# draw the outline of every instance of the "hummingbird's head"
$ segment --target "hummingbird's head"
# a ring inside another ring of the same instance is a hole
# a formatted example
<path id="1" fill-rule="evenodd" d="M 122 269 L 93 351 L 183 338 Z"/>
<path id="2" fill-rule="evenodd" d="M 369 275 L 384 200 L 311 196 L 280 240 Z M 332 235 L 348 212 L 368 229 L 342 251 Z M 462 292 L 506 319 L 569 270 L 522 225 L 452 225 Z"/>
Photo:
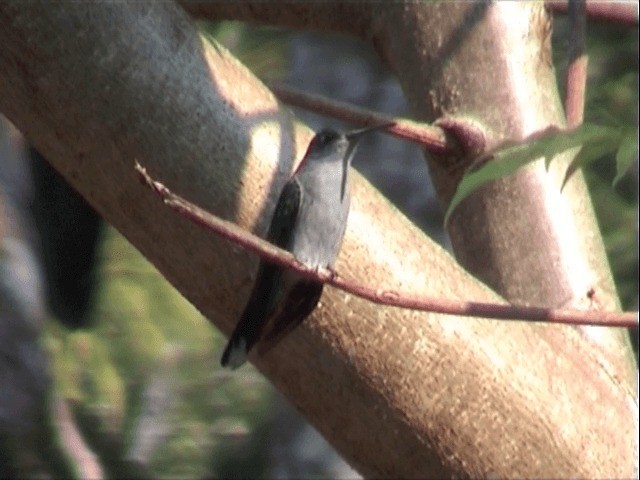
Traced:
<path id="1" fill-rule="evenodd" d="M 352 136 L 349 134 L 341 134 L 331 129 L 325 128 L 318 132 L 311 141 L 304 159 L 298 168 L 298 172 L 305 164 L 312 164 L 337 165 L 341 166 L 341 200 L 344 196 L 347 182 L 348 171 L 350 164 L 355 152 L 355 146 L 360 135 Z"/>
<path id="2" fill-rule="evenodd" d="M 334 161 L 344 162 L 347 168 L 355 151 L 355 147 L 358 142 L 366 133 L 393 125 L 395 123 L 385 123 L 352 131 L 345 133 L 339 133 L 331 129 L 327 128 L 320 130 L 314 137 L 310 143 L 303 162 L 307 160 Z"/>
<path id="3" fill-rule="evenodd" d="M 348 132 L 342 134 L 327 128 L 320 130 L 311 141 L 306 154 L 298 169 L 299 170 L 307 161 L 312 162 L 319 162 L 342 163 L 341 197 L 344 197 L 347 179 L 348 169 L 355 152 L 356 147 L 359 140 L 366 133 L 393 125 L 395 123 L 385 123 L 369 127 Z"/>
<path id="4" fill-rule="evenodd" d="M 331 129 L 325 128 L 318 132 L 311 141 L 307 150 L 306 159 L 318 161 L 331 161 L 342 160 L 350 143 L 344 134 L 341 134 Z"/>

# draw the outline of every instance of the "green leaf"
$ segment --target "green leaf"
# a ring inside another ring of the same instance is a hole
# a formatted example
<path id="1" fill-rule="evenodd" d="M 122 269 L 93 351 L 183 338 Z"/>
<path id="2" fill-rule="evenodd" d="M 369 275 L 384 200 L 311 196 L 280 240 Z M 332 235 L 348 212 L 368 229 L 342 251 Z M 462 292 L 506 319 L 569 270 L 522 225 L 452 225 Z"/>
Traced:
<path id="1" fill-rule="evenodd" d="M 567 150 L 592 143 L 600 143 L 609 141 L 613 137 L 618 138 L 618 129 L 590 124 L 583 124 L 572 131 L 560 131 L 539 140 L 545 152 L 545 159 L 547 168 L 554 157 Z"/>
<path id="2" fill-rule="evenodd" d="M 620 140 L 620 134 L 616 134 L 603 138 L 593 138 L 586 142 L 579 152 L 569 165 L 565 174 L 561 187 L 561 191 L 563 190 L 566 184 L 576 170 L 583 167 L 589 163 L 602 157 L 616 150 Z"/>
<path id="3" fill-rule="evenodd" d="M 638 149 L 637 136 L 637 130 L 628 130 L 624 135 L 621 143 L 616 154 L 616 166 L 617 172 L 613 182 L 613 187 L 615 187 L 629 169 L 636 156 L 636 153 Z"/>
<path id="4" fill-rule="evenodd" d="M 610 150 L 614 150 L 620 137 L 620 133 L 617 129 L 589 124 L 584 124 L 572 131 L 562 130 L 552 127 L 543 132 L 533 135 L 529 141 L 501 149 L 489 157 L 489 161 L 479 167 L 468 172 L 461 180 L 445 214 L 445 225 L 456 207 L 473 192 L 488 182 L 511 174 L 524 165 L 544 157 L 548 166 L 552 158 L 567 150 L 585 145 L 607 145 Z M 584 160 L 589 161 L 589 154 L 585 153 Z"/>

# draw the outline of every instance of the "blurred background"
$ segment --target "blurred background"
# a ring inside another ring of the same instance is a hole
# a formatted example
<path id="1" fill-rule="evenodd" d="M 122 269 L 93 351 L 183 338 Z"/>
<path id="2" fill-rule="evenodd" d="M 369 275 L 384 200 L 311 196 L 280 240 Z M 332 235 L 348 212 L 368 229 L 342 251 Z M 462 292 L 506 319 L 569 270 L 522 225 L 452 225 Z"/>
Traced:
<path id="1" fill-rule="evenodd" d="M 30 477 L 229 478 L 354 478 L 358 476 L 250 364 L 232 373 L 219 367 L 219 358 L 226 339 L 167 283 L 137 251 L 87 205 L 4 118 L 0 125 L 0 416 L 0 477 Z M 400 86 L 367 44 L 348 37 L 251 27 L 237 22 L 197 23 L 203 35 L 227 47 L 265 82 L 278 82 L 393 115 L 410 116 Z M 638 125 L 638 28 L 591 23 L 588 28 L 589 75 L 585 121 L 607 125 Z M 433 192 L 423 156 L 417 147 L 382 134 L 365 137 L 353 164 L 410 219 L 443 246 L 448 247 L 441 209 Z M 589 165 L 586 174 L 623 307 L 638 310 L 638 163 L 614 190 L 610 184 L 615 175 L 615 159 L 609 156 Z M 567 21 L 559 16 L 554 23 L 554 59 L 560 86 L 565 84 Z M 323 127 L 351 128 L 338 121 L 295 109 L 295 114 L 316 130 Z M 633 334 L 637 353 L 637 329 Z"/>

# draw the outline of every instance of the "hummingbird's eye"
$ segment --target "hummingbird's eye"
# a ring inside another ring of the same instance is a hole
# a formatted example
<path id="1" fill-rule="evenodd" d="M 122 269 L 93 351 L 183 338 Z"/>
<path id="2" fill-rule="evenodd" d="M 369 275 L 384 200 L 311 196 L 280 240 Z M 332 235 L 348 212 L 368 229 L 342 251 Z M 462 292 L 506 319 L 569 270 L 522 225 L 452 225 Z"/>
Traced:
<path id="1" fill-rule="evenodd" d="M 312 142 L 311 148 L 314 150 L 318 149 L 322 149 L 328 145 L 338 137 L 337 133 L 329 129 L 324 129 L 317 133 Z"/>

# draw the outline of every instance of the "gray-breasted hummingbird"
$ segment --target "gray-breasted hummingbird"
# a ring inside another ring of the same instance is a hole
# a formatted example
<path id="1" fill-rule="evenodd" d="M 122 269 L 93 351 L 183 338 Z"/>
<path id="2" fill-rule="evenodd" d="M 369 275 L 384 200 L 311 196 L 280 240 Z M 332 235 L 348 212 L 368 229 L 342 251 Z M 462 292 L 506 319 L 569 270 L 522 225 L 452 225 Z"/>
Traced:
<path id="1" fill-rule="evenodd" d="M 359 139 L 366 133 L 393 125 L 387 123 L 340 134 L 330 129 L 323 129 L 314 136 L 302 161 L 281 192 L 267 235 L 268 241 L 293 253 L 297 260 L 313 268 L 332 267 L 338 255 L 346 227 L 350 204 L 350 188 L 348 171 Z M 324 284 L 302 278 L 294 272 L 261 260 L 255 284 L 243 313 L 221 357 L 221 365 L 236 368 L 245 363 L 248 352 L 259 342 L 264 347 L 263 352 L 296 327 L 311 313 L 319 301 Z"/>

